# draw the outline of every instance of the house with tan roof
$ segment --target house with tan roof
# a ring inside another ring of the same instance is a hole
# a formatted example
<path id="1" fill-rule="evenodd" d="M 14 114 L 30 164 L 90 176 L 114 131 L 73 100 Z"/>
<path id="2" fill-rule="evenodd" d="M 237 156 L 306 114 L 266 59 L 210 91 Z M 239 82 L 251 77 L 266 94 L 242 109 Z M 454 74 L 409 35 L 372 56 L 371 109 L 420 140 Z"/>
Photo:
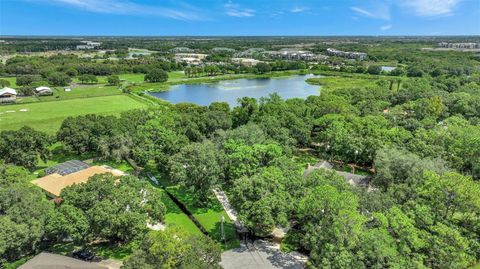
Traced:
<path id="1" fill-rule="evenodd" d="M 55 198 L 60 196 L 61 191 L 65 188 L 72 185 L 76 184 L 85 183 L 93 176 L 99 174 L 110 173 L 116 176 L 120 176 L 124 175 L 124 172 L 112 168 L 108 166 L 94 166 L 86 168 L 74 172 L 63 175 L 57 172 L 52 173 L 47 175 L 43 177 L 32 181 L 32 183 L 43 189 L 49 197 Z"/>

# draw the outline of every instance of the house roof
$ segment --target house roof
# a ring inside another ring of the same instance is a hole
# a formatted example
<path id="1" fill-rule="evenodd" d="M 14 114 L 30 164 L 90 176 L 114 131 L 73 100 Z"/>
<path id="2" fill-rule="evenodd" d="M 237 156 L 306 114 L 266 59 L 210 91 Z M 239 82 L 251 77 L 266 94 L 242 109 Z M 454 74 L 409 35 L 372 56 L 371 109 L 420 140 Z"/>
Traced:
<path id="1" fill-rule="evenodd" d="M 5 87 L 1 89 L 0 90 L 0 96 L 6 94 L 17 95 L 17 94 L 16 90 L 11 88 Z"/>
<path id="2" fill-rule="evenodd" d="M 45 86 L 42 86 L 35 88 L 35 91 L 39 92 L 44 91 L 51 91 L 51 88 Z"/>
<path id="3" fill-rule="evenodd" d="M 47 175 L 56 173 L 61 175 L 65 175 L 79 171 L 87 168 L 91 166 L 85 163 L 78 160 L 71 160 L 66 162 L 58 164 L 48 168 L 44 170 Z"/>
<path id="4" fill-rule="evenodd" d="M 331 170 L 335 171 L 337 175 L 344 177 L 346 181 L 350 184 L 354 186 L 361 186 L 368 187 L 369 185 L 369 177 L 364 175 L 353 174 L 351 173 L 340 171 L 333 169 L 333 165 L 330 162 L 323 160 L 312 166 L 309 164 L 307 168 L 304 172 L 304 176 L 306 177 L 307 176 L 316 169 L 322 169 Z"/>
<path id="5" fill-rule="evenodd" d="M 43 252 L 42 252 L 24 264 L 19 267 L 19 269 L 107 269 L 107 267 L 102 266 L 96 263 L 88 262 L 61 255 Z"/>
<path id="6" fill-rule="evenodd" d="M 120 176 L 125 174 L 121 171 L 105 166 L 93 166 L 73 173 L 71 173 L 63 176 L 57 173 L 51 174 L 41 178 L 32 181 L 32 183 L 36 185 L 41 188 L 51 196 L 54 197 L 58 197 L 63 189 L 74 184 L 78 184 L 88 182 L 89 178 L 97 174 L 110 173 L 116 176 Z"/>

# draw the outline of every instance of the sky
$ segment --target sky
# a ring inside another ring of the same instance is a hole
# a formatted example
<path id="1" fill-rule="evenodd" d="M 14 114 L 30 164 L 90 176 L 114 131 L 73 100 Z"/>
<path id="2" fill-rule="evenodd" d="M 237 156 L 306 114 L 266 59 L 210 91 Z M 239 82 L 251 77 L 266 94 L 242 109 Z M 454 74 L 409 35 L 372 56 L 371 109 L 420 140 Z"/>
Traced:
<path id="1" fill-rule="evenodd" d="M 195 0 L 4 0 L 0 0 L 0 35 L 65 35 L 80 36 L 84 35 L 133 36 L 310 36 L 365 35 L 369 36 L 384 35 L 480 35 L 480 0 Z"/>

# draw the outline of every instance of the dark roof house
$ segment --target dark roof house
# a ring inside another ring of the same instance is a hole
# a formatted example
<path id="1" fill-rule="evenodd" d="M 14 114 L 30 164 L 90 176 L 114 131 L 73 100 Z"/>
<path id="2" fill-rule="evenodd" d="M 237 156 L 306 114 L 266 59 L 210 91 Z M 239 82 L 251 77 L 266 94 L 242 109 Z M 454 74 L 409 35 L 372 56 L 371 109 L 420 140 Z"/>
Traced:
<path id="1" fill-rule="evenodd" d="M 312 166 L 309 163 L 307 168 L 304 172 L 304 176 L 306 177 L 307 176 L 312 172 L 317 169 L 333 170 L 339 175 L 345 178 L 346 181 L 350 184 L 354 186 L 359 186 L 368 188 L 369 190 L 371 189 L 369 177 L 364 175 L 354 174 L 346 172 L 341 171 L 337 171 L 333 169 L 333 165 L 327 161 L 323 160 Z"/>
<path id="2" fill-rule="evenodd" d="M 55 165 L 46 169 L 45 170 L 46 175 L 54 174 L 55 173 L 63 176 L 69 174 L 83 170 L 90 167 L 89 165 L 85 163 L 78 160 L 73 160 Z"/>
<path id="3" fill-rule="evenodd" d="M 19 267 L 19 269 L 107 269 L 107 267 L 102 266 L 96 263 L 91 262 L 87 262 L 69 257 L 50 253 L 42 252 L 24 264 Z"/>

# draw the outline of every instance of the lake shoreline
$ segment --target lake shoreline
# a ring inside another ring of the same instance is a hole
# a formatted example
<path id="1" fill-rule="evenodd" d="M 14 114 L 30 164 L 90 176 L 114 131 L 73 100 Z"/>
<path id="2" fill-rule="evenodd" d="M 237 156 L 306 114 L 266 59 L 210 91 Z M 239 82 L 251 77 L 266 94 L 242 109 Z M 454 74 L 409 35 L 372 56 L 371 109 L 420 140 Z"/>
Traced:
<path id="1" fill-rule="evenodd" d="M 320 75 L 308 74 L 291 74 L 287 75 L 270 77 L 260 76 L 243 78 L 235 77 L 235 79 L 208 81 L 210 83 L 204 83 L 196 81 L 198 83 L 176 83 L 170 86 L 168 90 L 159 92 L 145 91 L 143 94 L 174 104 L 183 102 L 194 103 L 200 105 L 208 105 L 213 102 L 226 102 L 232 106 L 236 106 L 239 98 L 248 97 L 259 99 L 263 97 L 267 97 L 271 94 L 276 93 L 284 99 L 299 98 L 307 98 L 308 96 L 320 94 L 320 87 L 306 82 L 310 78 L 320 78 Z"/>
<path id="2" fill-rule="evenodd" d="M 306 75 L 315 73 L 313 72 L 308 72 L 309 70 L 291 70 L 287 71 L 278 71 L 262 74 L 254 74 L 250 73 L 246 74 L 229 74 L 223 75 L 202 77 L 192 78 L 188 78 L 184 80 L 170 82 L 166 82 L 161 84 L 162 89 L 147 89 L 143 91 L 146 93 L 159 93 L 169 91 L 171 87 L 176 85 L 183 84 L 209 84 L 218 82 L 223 81 L 239 79 L 270 79 L 286 77 L 297 75 Z"/>

